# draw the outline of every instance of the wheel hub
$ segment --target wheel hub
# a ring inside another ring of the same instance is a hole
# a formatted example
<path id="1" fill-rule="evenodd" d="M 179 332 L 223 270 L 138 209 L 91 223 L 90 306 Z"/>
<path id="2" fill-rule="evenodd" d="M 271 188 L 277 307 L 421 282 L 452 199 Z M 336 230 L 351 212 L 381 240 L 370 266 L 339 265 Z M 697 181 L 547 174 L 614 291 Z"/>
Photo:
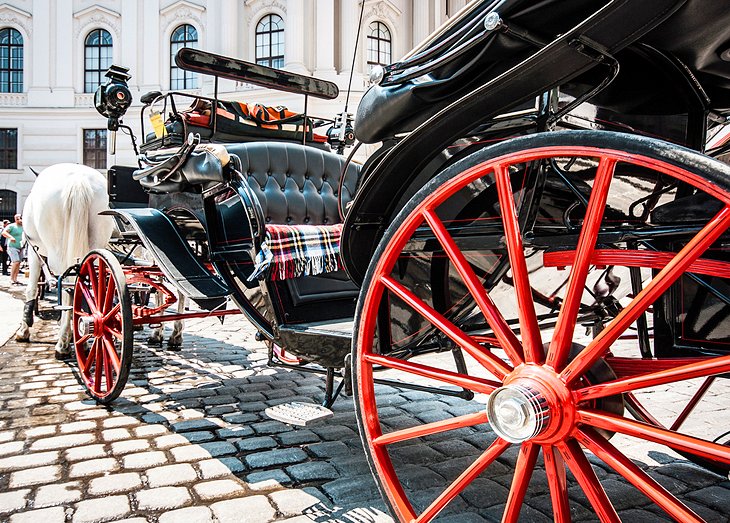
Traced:
<path id="1" fill-rule="evenodd" d="M 489 396 L 487 404 L 487 415 L 493 430 L 502 438 L 513 443 L 519 443 L 534 438 L 543 432 L 550 420 L 550 411 L 547 400 L 534 388 L 529 385 L 511 384 L 497 389 Z"/>
<path id="2" fill-rule="evenodd" d="M 89 335 L 89 336 L 93 336 L 96 331 L 96 326 L 97 318 L 89 316 L 84 316 L 79 318 L 78 323 L 78 327 L 79 335 L 82 337 Z"/>

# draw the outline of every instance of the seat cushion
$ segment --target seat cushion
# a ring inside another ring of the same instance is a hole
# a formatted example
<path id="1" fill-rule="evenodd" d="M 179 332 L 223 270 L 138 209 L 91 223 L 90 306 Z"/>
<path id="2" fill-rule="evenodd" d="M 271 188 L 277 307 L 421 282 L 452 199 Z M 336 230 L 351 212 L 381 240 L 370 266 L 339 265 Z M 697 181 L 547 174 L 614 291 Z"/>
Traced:
<path id="1" fill-rule="evenodd" d="M 255 142 L 238 144 L 226 144 L 227 150 L 241 159 L 242 172 L 259 201 L 268 224 L 298 225 L 331 225 L 341 222 L 337 201 L 342 200 L 342 209 L 346 208 L 356 190 L 359 174 L 359 165 L 350 163 L 347 168 L 340 195 L 340 180 L 345 164 L 345 157 L 299 144 L 271 142 Z"/>

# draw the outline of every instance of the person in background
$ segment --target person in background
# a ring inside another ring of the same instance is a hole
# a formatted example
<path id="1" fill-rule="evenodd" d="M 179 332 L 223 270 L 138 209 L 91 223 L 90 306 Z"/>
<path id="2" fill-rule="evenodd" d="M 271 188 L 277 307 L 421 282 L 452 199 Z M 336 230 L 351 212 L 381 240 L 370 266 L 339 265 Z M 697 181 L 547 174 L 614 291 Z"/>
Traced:
<path id="1" fill-rule="evenodd" d="M 2 275 L 8 275 L 8 262 L 9 258 L 7 252 L 7 238 L 1 235 L 1 231 L 5 229 L 9 224 L 9 220 L 5 219 L 7 220 L 3 220 L 2 228 L 0 230 L 0 262 L 2 266 Z"/>
<path id="2" fill-rule="evenodd" d="M 14 222 L 5 227 L 2 232 L 2 236 L 6 238 L 6 249 L 11 261 L 11 266 L 10 277 L 12 285 L 23 285 L 17 280 L 20 267 L 20 263 L 22 258 L 22 239 L 23 233 L 22 222 L 22 218 L 20 214 L 14 215 Z"/>

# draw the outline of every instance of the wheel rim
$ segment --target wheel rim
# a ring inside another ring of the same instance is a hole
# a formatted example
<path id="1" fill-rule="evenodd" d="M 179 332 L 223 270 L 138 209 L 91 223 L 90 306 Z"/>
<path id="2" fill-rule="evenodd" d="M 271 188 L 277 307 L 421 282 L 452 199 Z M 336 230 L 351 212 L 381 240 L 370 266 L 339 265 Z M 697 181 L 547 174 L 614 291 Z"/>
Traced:
<path id="1" fill-rule="evenodd" d="M 80 375 L 89 393 L 95 398 L 101 401 L 110 401 L 118 396 L 125 383 L 129 365 L 127 351 L 130 343 L 128 331 L 131 325 L 131 311 L 123 282 L 117 274 L 118 270 L 104 255 L 98 252 L 92 252 L 85 258 L 80 267 L 74 290 L 73 311 L 73 331 L 75 352 Z"/>
<path id="2" fill-rule="evenodd" d="M 730 194 L 692 172 L 649 156 L 590 147 L 552 146 L 509 154 L 474 167 L 423 191 L 423 198 L 387 237 L 387 242 L 368 278 L 361 301 L 356 348 L 358 414 L 364 439 L 375 474 L 394 514 L 402 521 L 430 521 L 513 444 L 520 446 L 502 520 L 516 521 L 538 456 L 542 454 L 555 521 L 570 521 L 566 465 L 602 521 L 618 521 L 618 516 L 586 456 L 586 448 L 676 520 L 701 521 L 685 504 L 655 481 L 602 435 L 601 430 L 639 438 L 713 461 L 730 464 L 730 448 L 651 423 L 644 423 L 596 408 L 596 401 L 642 389 L 730 371 L 730 356 L 704 357 L 681 361 L 673 368 L 638 372 L 594 385 L 583 380 L 588 371 L 607 356 L 613 344 L 688 270 L 727 275 L 729 263 L 715 265 L 701 256 L 730 226 Z M 511 179 L 513 166 L 558 157 L 592 158 L 598 166 L 576 247 L 562 262 L 571 271 L 551 340 L 543 340 L 537 317 Z M 596 247 L 617 165 L 648 169 L 694 187 L 719 200 L 722 206 L 677 253 L 665 258 L 645 251 L 612 253 Z M 512 329 L 438 215 L 439 208 L 463 189 L 484 178 L 490 178 L 497 192 L 506 249 L 513 279 L 519 331 Z M 488 411 L 499 418 L 491 422 L 498 438 L 430 503 L 417 511 L 400 481 L 389 447 L 418 438 L 487 423 Z M 504 358 L 497 357 L 476 337 L 471 337 L 394 277 L 407 243 L 425 226 L 439 243 L 491 329 L 492 345 L 502 350 Z M 489 397 L 486 410 L 388 432 L 380 420 L 373 370 L 380 367 L 466 389 Z M 398 299 L 471 356 L 491 377 L 482 378 L 385 355 L 376 344 L 376 328 L 385 300 Z M 654 277 L 574 358 L 570 354 L 590 266 L 602 264 L 616 253 L 628 268 L 642 262 L 641 256 L 652 261 L 646 265 L 656 271 Z M 626 363 L 629 368 L 642 369 L 639 361 Z"/>

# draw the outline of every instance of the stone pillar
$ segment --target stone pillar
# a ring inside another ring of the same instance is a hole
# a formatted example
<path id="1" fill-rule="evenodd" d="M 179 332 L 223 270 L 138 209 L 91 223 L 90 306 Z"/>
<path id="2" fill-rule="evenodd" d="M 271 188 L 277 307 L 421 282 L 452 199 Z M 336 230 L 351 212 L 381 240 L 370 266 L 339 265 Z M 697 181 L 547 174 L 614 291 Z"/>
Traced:
<path id="1" fill-rule="evenodd" d="M 360 2 L 357 0 L 341 0 L 340 27 L 340 74 L 349 75 L 352 64 L 359 19 L 360 7 Z M 355 67 L 355 72 L 359 71 L 358 63 L 356 60 Z M 361 54 L 360 49 L 358 49 L 358 58 Z"/>
<path id="2" fill-rule="evenodd" d="M 55 27 L 56 34 L 54 42 L 55 50 L 55 65 L 54 97 L 56 105 L 66 107 L 73 107 L 75 103 L 74 98 L 73 75 L 73 60 L 76 43 L 73 36 L 73 0 L 56 0 Z"/>
<path id="3" fill-rule="evenodd" d="M 287 4 L 287 12 L 285 24 L 285 68 L 290 71 L 305 74 L 309 74 L 304 62 L 305 42 L 305 11 L 304 0 L 288 0 Z"/>
<path id="4" fill-rule="evenodd" d="M 334 0 L 318 0 L 316 3 L 316 25 L 314 33 L 317 39 L 316 50 L 316 66 L 315 75 L 322 78 L 335 76 L 336 74 L 334 63 L 335 43 L 335 11 Z"/>
<path id="5" fill-rule="evenodd" d="M 163 51 L 169 54 L 169 41 L 166 46 L 160 33 L 160 5 L 159 0 L 143 0 L 143 25 L 141 33 L 140 43 L 144 51 L 142 54 L 142 69 L 139 82 L 142 93 L 152 90 L 158 90 L 162 88 L 169 88 L 169 85 L 162 87 L 162 78 L 166 77 L 161 70 L 161 65 L 160 56 Z M 162 49 L 160 45 L 165 45 Z"/>
<path id="6" fill-rule="evenodd" d="M 412 13 L 413 17 L 413 41 L 411 47 L 414 47 L 424 40 L 430 33 L 429 15 L 430 11 L 429 0 L 413 0 L 413 9 Z"/>
<path id="7" fill-rule="evenodd" d="M 32 75 L 32 82 L 28 92 L 28 106 L 53 106 L 50 85 L 50 68 L 49 57 L 56 57 L 51 48 L 51 11 L 50 0 L 34 0 L 32 24 L 33 29 Z M 70 64 L 73 60 L 66 59 L 65 63 Z M 72 21 L 68 19 L 65 23 L 70 25 Z"/>
<path id="8" fill-rule="evenodd" d="M 130 67 L 130 73 L 132 77 L 130 86 L 138 86 L 142 84 L 142 73 L 141 68 L 138 68 L 138 39 L 141 35 L 141 31 L 138 30 L 138 9 L 140 5 L 139 0 L 126 1 L 121 3 L 121 33 L 119 41 L 114 41 L 114 46 L 118 49 L 118 53 L 113 53 L 120 58 L 118 64 L 125 67 Z"/>

